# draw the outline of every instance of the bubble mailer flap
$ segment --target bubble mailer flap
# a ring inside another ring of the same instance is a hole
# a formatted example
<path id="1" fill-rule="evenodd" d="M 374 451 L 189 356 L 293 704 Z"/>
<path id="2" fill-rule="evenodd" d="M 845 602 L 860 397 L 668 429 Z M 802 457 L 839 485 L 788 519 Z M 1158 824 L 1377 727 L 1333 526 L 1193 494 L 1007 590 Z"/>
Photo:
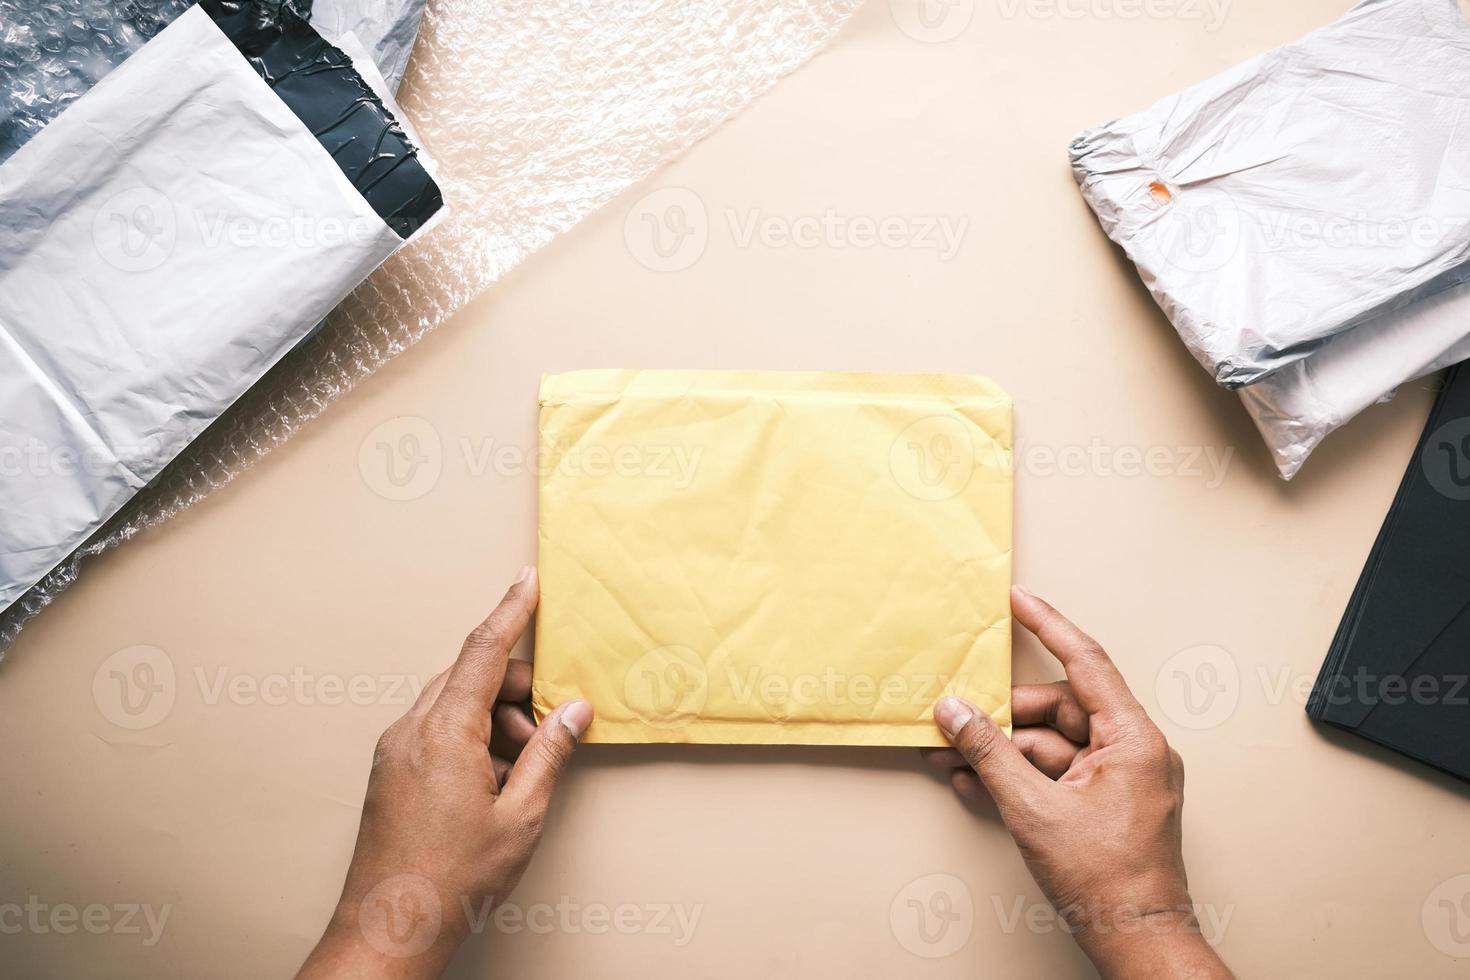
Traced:
<path id="1" fill-rule="evenodd" d="M 331 314 L 324 329 L 284 361 L 206 432 L 98 534 L 0 617 L 0 646 L 14 639 L 26 621 L 74 581 L 82 560 L 168 518 L 219 487 L 280 444 L 342 393 L 429 332 L 525 258 L 733 115 L 820 49 L 844 24 L 860 0 L 509 0 L 435 0 L 427 7 L 401 96 L 402 105 L 438 166 L 436 176 L 452 211 L 437 231 L 393 257 Z"/>
<path id="2" fill-rule="evenodd" d="M 268 24 L 250 17 L 250 3 L 212 2 L 185 12 L 0 166 L 0 442 L 6 476 L 0 483 L 0 604 L 10 604 L 98 530 L 359 283 L 441 209 L 437 187 L 390 110 L 341 53 L 289 12 Z M 376 148 L 370 159 L 355 151 L 365 143 Z"/>
<path id="3" fill-rule="evenodd" d="M 1124 248 L 1155 298 L 1200 363 L 1226 386 L 1248 385 L 1316 352 L 1330 338 L 1470 279 L 1470 62 L 1470 31 L 1455 0 L 1366 0 L 1336 22 L 1133 115 L 1082 133 L 1070 146 L 1075 176 L 1107 234 Z"/>

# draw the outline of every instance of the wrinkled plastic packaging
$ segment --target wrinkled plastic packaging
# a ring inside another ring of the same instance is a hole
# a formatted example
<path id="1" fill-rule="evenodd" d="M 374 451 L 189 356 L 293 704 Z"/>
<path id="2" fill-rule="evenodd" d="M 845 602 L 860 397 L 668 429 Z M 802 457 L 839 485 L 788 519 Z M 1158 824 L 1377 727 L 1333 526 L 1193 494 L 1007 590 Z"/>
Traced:
<path id="1" fill-rule="evenodd" d="M 191 0 L 0 0 L 0 163 L 193 4 Z M 309 16 L 314 29 L 334 43 L 351 33 L 369 54 L 391 88 L 396 89 L 408 60 L 426 0 L 276 0 L 276 5 Z"/>
<path id="2" fill-rule="evenodd" d="M 182 14 L 0 166 L 0 446 L 5 447 L 6 478 L 0 482 L 0 606 L 14 602 L 92 535 L 374 269 L 441 211 L 437 188 L 387 106 L 377 103 L 345 54 L 326 44 L 303 21 L 290 16 L 267 30 L 243 26 L 251 4 L 220 0 Z"/>
<path id="3" fill-rule="evenodd" d="M 427 9 L 399 101 L 439 166 L 437 176 L 452 210 L 440 228 L 393 257 L 329 316 L 323 330 L 275 368 L 82 548 L 0 616 L 0 648 L 12 642 L 27 622 L 74 581 L 86 560 L 171 517 L 227 483 L 280 444 L 342 394 L 434 329 L 518 263 L 715 128 L 817 52 L 844 25 L 860 0 L 683 0 L 593 4 L 580 0 L 529 0 L 488 4 L 478 0 L 437 0 Z"/>
<path id="4" fill-rule="evenodd" d="M 1470 284 L 1442 292 L 1335 338 L 1319 351 L 1240 391 L 1239 395 L 1265 441 L 1283 479 L 1293 478 L 1313 451 L 1331 433 L 1373 404 L 1390 398 L 1401 383 L 1435 372 L 1470 357 Z"/>
<path id="5" fill-rule="evenodd" d="M 1134 261 L 1145 283 L 1200 363 L 1225 386 L 1258 385 L 1243 398 L 1288 478 L 1326 433 L 1403 382 L 1439 363 L 1470 328 L 1445 337 L 1444 296 L 1461 296 L 1470 273 L 1470 114 L 1462 99 L 1470 79 L 1470 31 L 1453 0 L 1366 0 L 1336 22 L 1124 119 L 1084 132 L 1070 146 L 1074 175 L 1105 230 Z M 1414 308 L 1434 296 L 1435 307 Z M 1437 327 L 1418 336 L 1430 319 Z"/>
<path id="6" fill-rule="evenodd" d="M 129 0 L 119 3 L 108 0 L 0 0 L 0 107 L 0 163 L 6 159 L 93 85 L 191 6 L 194 0 Z"/>
<path id="7" fill-rule="evenodd" d="M 334 44 L 350 35 L 359 43 L 378 69 L 390 90 L 396 91 L 406 70 L 423 13 L 425 0 L 312 0 L 310 21 L 313 27 Z"/>
<path id="8" fill-rule="evenodd" d="M 1007 727 L 1010 721 L 1010 609 L 1013 456 L 1011 398 L 987 379 L 969 377 L 718 371 L 585 371 L 543 378 L 541 392 L 540 585 L 532 704 L 539 720 L 565 699 L 586 698 L 596 710 L 588 741 L 939 746 L 947 743 L 931 716 L 941 695 L 963 695 Z"/>

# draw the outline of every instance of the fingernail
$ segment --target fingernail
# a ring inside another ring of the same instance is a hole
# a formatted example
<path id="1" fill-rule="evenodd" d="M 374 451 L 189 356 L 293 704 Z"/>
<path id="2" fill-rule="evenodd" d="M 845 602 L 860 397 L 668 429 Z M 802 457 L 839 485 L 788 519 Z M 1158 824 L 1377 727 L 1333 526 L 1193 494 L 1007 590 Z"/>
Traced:
<path id="1" fill-rule="evenodd" d="M 1013 584 L 1012 589 L 1013 593 L 1023 598 L 1035 598 L 1034 594 L 1029 590 L 1023 586 L 1018 584 Z"/>
<path id="2" fill-rule="evenodd" d="M 580 738 L 592 721 L 593 715 L 593 708 L 586 700 L 576 699 L 563 705 L 557 720 L 571 733 L 574 739 Z"/>
<path id="3" fill-rule="evenodd" d="M 974 716 L 974 712 L 967 702 L 955 697 L 944 697 L 937 704 L 935 708 L 935 716 L 941 728 L 951 737 L 956 736 Z"/>
<path id="4" fill-rule="evenodd" d="M 528 580 L 534 571 L 534 565 L 527 565 L 523 566 L 513 584 L 520 584 Z"/>

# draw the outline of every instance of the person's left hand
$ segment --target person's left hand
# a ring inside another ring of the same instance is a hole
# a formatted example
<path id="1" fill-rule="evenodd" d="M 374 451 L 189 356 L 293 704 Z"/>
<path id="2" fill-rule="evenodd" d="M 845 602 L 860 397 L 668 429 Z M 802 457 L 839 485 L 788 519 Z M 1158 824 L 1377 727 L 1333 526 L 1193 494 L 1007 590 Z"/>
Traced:
<path id="1" fill-rule="evenodd" d="M 530 697 L 531 665 L 509 659 L 510 650 L 525 629 L 539 596 L 535 570 L 528 567 L 489 617 L 469 635 L 455 663 L 428 683 L 411 709 L 382 734 L 375 751 L 356 846 L 339 904 L 324 935 L 298 974 L 298 979 L 351 976 L 409 978 L 437 976 L 474 923 L 486 921 L 492 906 L 501 903 L 523 875 L 539 840 L 557 779 L 592 718 L 592 707 L 581 699 L 563 703 L 537 727 L 518 704 Z M 509 744 L 514 761 L 491 754 L 492 717 L 494 732 Z"/>

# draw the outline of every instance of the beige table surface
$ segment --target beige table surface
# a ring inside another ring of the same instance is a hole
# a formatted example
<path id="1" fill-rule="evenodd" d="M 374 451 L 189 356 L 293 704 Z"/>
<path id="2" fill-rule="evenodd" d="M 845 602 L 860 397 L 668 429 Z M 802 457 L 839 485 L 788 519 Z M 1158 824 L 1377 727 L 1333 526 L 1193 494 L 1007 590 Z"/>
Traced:
<path id="1" fill-rule="evenodd" d="M 335 898 L 349 853 L 375 735 L 403 710 L 406 687 L 437 671 L 523 562 L 534 560 L 535 475 L 515 455 L 534 448 L 535 393 L 540 372 L 602 365 L 984 372 L 1014 393 L 1018 426 L 1016 575 L 1102 638 L 1189 764 L 1185 843 L 1195 896 L 1226 957 L 1244 976 L 1463 976 L 1450 908 L 1467 890 L 1470 796 L 1462 785 L 1310 724 L 1302 704 L 1432 399 L 1422 383 L 1333 438 L 1293 486 L 1280 484 L 1244 412 L 1195 365 L 1083 204 L 1065 164 L 1069 136 L 1331 20 L 1346 0 L 1233 0 L 1216 28 L 1188 16 L 1209 6 L 1164 0 L 1150 18 L 1092 0 L 1072 19 L 1043 2 L 954 0 L 916 21 L 911 0 L 873 0 L 825 53 L 681 159 L 560 240 L 233 485 L 183 517 L 93 564 L 78 585 L 28 629 L 0 670 L 0 975 L 187 978 L 289 975 L 306 953 Z M 909 751 L 589 747 L 581 750 L 530 873 L 513 899 L 525 919 L 490 925 L 455 962 L 455 975 L 501 977 L 1061 977 L 1091 973 L 1046 909 L 1000 825 L 965 811 Z M 136 645 L 175 680 L 140 730 L 96 677 L 107 658 Z M 676 204 L 705 215 L 696 240 L 657 272 L 641 216 Z M 401 489 L 390 481 L 377 443 L 424 430 L 425 466 Z M 906 219 L 912 242 L 861 248 L 844 231 L 891 215 Z M 1021 680 L 1053 678 L 1055 667 L 1029 639 L 1015 649 Z M 927 246 L 924 218 L 964 224 L 954 255 Z M 816 246 L 782 244 L 779 228 L 833 214 Z M 1132 449 L 1158 448 L 1154 475 L 1137 475 Z M 1214 667 L 1217 698 L 1183 684 Z M 745 237 L 752 215 L 777 233 Z"/>

